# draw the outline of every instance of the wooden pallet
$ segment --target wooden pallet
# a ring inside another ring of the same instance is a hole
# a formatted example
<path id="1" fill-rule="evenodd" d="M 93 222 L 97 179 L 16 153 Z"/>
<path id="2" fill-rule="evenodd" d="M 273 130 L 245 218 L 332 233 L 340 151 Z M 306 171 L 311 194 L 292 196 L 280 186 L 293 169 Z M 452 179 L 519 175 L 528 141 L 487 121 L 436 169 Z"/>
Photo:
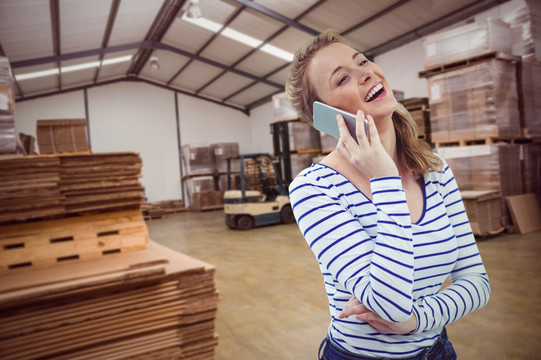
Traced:
<path id="1" fill-rule="evenodd" d="M 480 145 L 490 145 L 496 143 L 509 143 L 513 144 L 518 143 L 528 143 L 532 141 L 532 139 L 526 138 L 520 138 L 498 137 L 486 137 L 484 138 L 458 139 L 456 140 L 446 140 L 434 141 L 435 147 L 461 146 Z"/>
<path id="2" fill-rule="evenodd" d="M 0 227 L 0 272 L 10 271 L 15 269 L 49 265 L 64 262 L 101 257 L 109 254 L 126 252 L 145 249 L 148 239 L 148 232 L 139 208 L 134 210 L 122 211 L 27 223 L 4 226 Z"/>
<path id="3" fill-rule="evenodd" d="M 426 78 L 443 73 L 459 69 L 470 66 L 474 64 L 493 59 L 495 59 L 513 62 L 520 62 L 520 57 L 502 52 L 498 51 L 484 54 L 470 58 L 459 60 L 445 64 L 428 68 L 418 73 L 419 78 Z"/>

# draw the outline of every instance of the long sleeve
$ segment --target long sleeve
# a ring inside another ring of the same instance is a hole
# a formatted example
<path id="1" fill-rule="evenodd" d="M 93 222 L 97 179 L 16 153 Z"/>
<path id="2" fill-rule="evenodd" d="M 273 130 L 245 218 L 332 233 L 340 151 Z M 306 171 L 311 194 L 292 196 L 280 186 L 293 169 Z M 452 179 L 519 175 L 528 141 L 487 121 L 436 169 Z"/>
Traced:
<path id="1" fill-rule="evenodd" d="M 337 282 L 345 289 L 356 296 L 363 304 L 383 318 L 390 321 L 401 322 L 411 317 L 413 309 L 413 299 L 412 295 L 414 262 L 411 221 L 400 177 L 391 177 L 372 179 L 371 186 L 373 197 L 372 202 L 368 199 L 349 182 L 335 173 L 324 178 L 316 176 L 298 176 L 290 187 L 290 197 L 294 213 L 302 233 L 321 266 Z M 351 209 L 361 210 L 356 212 Z"/>
<path id="2" fill-rule="evenodd" d="M 455 321 L 468 314 L 486 305 L 490 296 L 490 289 L 488 277 L 475 241 L 459 190 L 451 170 L 446 163 L 440 179 L 436 180 L 436 185 L 440 190 L 447 215 L 455 235 L 457 243 L 457 258 L 450 275 L 451 284 L 443 290 L 433 295 L 422 297 L 415 302 L 414 307 L 418 320 L 417 332 L 440 328 Z"/>

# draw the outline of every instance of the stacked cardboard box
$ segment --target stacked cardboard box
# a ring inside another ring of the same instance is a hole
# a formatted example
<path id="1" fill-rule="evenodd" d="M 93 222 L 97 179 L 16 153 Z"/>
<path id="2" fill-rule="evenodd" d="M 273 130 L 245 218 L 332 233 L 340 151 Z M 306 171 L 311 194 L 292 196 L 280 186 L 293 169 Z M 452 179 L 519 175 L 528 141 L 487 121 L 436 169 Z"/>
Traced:
<path id="1" fill-rule="evenodd" d="M 490 137 L 518 137 L 521 133 L 520 127 L 516 73 L 516 64 L 495 58 L 472 65 L 432 76 L 428 80 L 432 140 L 436 143 L 450 141 L 482 139 Z"/>
<path id="2" fill-rule="evenodd" d="M 461 190 L 489 190 L 498 191 L 501 195 L 501 210 L 505 225 L 510 225 L 510 220 L 504 200 L 506 196 L 517 195 L 523 193 L 523 185 L 521 168 L 520 147 L 518 144 L 497 143 L 490 145 L 475 145 L 459 147 L 442 147 L 437 149 L 438 153 L 447 161 L 453 172 L 458 185 Z"/>
<path id="3" fill-rule="evenodd" d="M 5 57 L 0 56 L 0 154 L 15 153 L 17 146 L 16 138 L 15 134 L 14 111 L 13 77 L 9 60 Z"/>
<path id="4" fill-rule="evenodd" d="M 218 301 L 218 297 L 213 278 L 215 267 L 151 242 L 146 250 L 122 254 L 114 254 L 101 258 L 27 271 L 14 271 L 0 275 L 0 357 L 5 360 L 12 359 L 22 360 L 42 358 L 53 359 L 121 359 L 128 358 L 153 359 L 157 358 L 214 360 L 214 351 L 217 341 L 214 324 Z"/>
<path id="5" fill-rule="evenodd" d="M 532 138 L 541 137 L 541 63 L 537 63 L 526 61 L 520 64 L 520 77 L 519 81 L 522 101 L 522 114 L 521 118 L 522 136 Z"/>
<path id="6" fill-rule="evenodd" d="M 321 149 L 320 136 L 320 132 L 313 127 L 309 124 L 303 121 L 288 121 L 289 142 L 290 152 L 319 152 Z"/>
<path id="7" fill-rule="evenodd" d="M 207 175 L 215 173 L 215 164 L 214 151 L 210 146 L 203 144 L 187 144 L 182 146 L 181 151 L 181 159 L 182 169 L 184 176 L 203 175 Z"/>
<path id="8" fill-rule="evenodd" d="M 409 113 L 415 122 L 417 126 L 418 133 L 418 137 L 424 139 L 429 142 L 431 141 L 431 131 L 430 112 L 428 98 L 408 98 L 410 99 L 405 99 L 400 102 Z"/>
<path id="9" fill-rule="evenodd" d="M 517 5 L 502 19 L 506 22 L 510 24 L 512 37 L 512 53 L 519 56 L 524 60 L 537 61 L 541 61 L 541 2 L 534 0 L 520 0 L 513 2 Z"/>
<path id="10" fill-rule="evenodd" d="M 231 142 L 229 143 L 217 143 L 209 145 L 213 149 L 216 166 L 216 172 L 221 173 L 227 173 L 227 159 L 231 157 L 230 164 L 230 172 L 240 172 L 240 164 L 239 159 L 234 159 L 239 157 L 239 144 L 235 142 Z"/>
<path id="11" fill-rule="evenodd" d="M 139 182 L 142 164 L 139 154 L 133 153 L 103 153 L 97 154 L 26 157 L 21 156 L 0 159 L 0 214 L 0 223 L 4 223 L 81 214 L 91 211 L 113 211 L 127 209 L 139 209 L 144 197 L 144 189 Z"/>
<path id="12" fill-rule="evenodd" d="M 288 103 L 286 99 L 286 93 L 275 94 L 272 98 L 273 108 L 273 113 L 274 121 L 278 121 L 293 120 L 299 119 L 299 115 L 296 110 L 293 109 Z"/>
<path id="13" fill-rule="evenodd" d="M 449 30 L 439 32 L 426 36 L 423 43 L 424 47 L 424 61 L 425 69 L 435 68 L 452 63 L 466 60 L 471 58 L 489 53 L 500 52 L 511 54 L 511 30 L 509 24 L 497 19 L 489 18 L 485 21 L 480 21 L 465 25 Z"/>
<path id="14" fill-rule="evenodd" d="M 38 120 L 36 130 L 38 146 L 41 154 L 45 154 L 90 152 L 90 148 L 88 144 L 87 135 L 87 124 L 86 119 L 57 119 L 53 120 Z"/>
<path id="15" fill-rule="evenodd" d="M 461 192 L 464 204 L 474 235 L 481 236 L 486 236 L 500 231 L 503 229 L 501 211 L 501 197 L 498 191 L 485 190 L 478 191 L 466 190 Z"/>
<path id="16" fill-rule="evenodd" d="M 198 176 L 196 177 L 189 177 L 184 180 L 185 189 L 187 193 L 187 197 L 190 204 L 190 209 L 201 211 L 222 208 L 223 206 L 223 192 L 218 190 L 217 191 L 216 176 Z"/>
<path id="17" fill-rule="evenodd" d="M 537 200 L 541 207 L 541 142 L 529 143 L 521 144 L 522 169 L 523 187 L 524 193 L 531 193 L 535 194 Z"/>

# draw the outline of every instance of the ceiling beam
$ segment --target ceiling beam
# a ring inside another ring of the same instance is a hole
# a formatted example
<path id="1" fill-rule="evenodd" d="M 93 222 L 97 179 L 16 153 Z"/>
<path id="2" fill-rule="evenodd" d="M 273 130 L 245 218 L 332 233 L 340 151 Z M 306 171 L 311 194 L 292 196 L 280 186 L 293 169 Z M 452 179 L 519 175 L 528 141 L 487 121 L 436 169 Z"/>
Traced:
<path id="1" fill-rule="evenodd" d="M 102 48 L 106 48 L 108 45 L 112 31 L 118 12 L 121 0 L 112 0 L 111 6 L 107 22 L 102 41 Z M 99 74 L 101 69 L 101 65 L 105 54 L 100 54 L 99 59 L 100 64 L 97 68 L 95 74 L 93 82 L 96 83 L 98 80 Z"/>
<path id="2" fill-rule="evenodd" d="M 364 20 L 350 28 L 343 31 L 342 34 L 344 36 L 368 24 L 389 13 L 399 7 L 409 2 L 411 0 L 400 0 L 394 4 L 384 9 Z"/>
<path id="3" fill-rule="evenodd" d="M 57 56 L 61 54 L 60 23 L 59 3 L 58 0 L 49 0 L 50 14 L 52 37 L 53 54 Z M 59 71 L 57 77 L 56 75 L 58 89 L 61 89 L 61 72 Z M 61 67 L 60 60 L 56 64 L 57 68 Z"/>
<path id="4" fill-rule="evenodd" d="M 174 21 L 184 2 L 189 0 L 165 0 L 145 37 L 145 41 L 155 41 L 159 43 Z M 133 74 L 138 75 L 152 54 L 152 50 L 145 48 L 141 48 L 135 56 L 135 60 L 130 67 L 127 74 Z"/>
<path id="5" fill-rule="evenodd" d="M 243 5 L 252 9 L 260 13 L 272 18 L 289 26 L 300 30 L 315 36 L 321 32 L 316 30 L 302 24 L 281 14 L 263 6 L 250 0 L 231 0 Z"/>
<path id="6" fill-rule="evenodd" d="M 394 49 L 413 41 L 440 30 L 446 27 L 457 23 L 488 9 L 506 2 L 510 0 L 480 0 L 439 18 L 431 22 L 417 28 L 402 35 L 390 40 L 385 43 L 365 51 L 366 56 L 374 57 Z"/>
<path id="7" fill-rule="evenodd" d="M 169 86 L 133 76 L 129 76 L 105 81 L 89 85 L 84 85 L 48 92 L 15 99 L 17 103 L 36 99 L 51 96 L 63 94 L 76 91 L 82 91 L 86 89 L 113 84 L 121 82 L 140 82 L 149 84 L 185 95 L 207 101 L 236 110 L 248 115 L 248 110 L 240 106 L 236 106 L 213 99 L 191 93 L 190 92 L 175 88 Z"/>

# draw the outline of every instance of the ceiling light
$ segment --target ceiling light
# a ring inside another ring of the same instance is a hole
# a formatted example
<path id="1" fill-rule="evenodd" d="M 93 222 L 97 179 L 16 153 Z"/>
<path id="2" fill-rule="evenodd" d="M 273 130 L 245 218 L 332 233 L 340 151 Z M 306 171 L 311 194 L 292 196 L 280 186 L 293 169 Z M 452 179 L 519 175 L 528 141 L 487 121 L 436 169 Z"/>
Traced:
<path id="1" fill-rule="evenodd" d="M 56 68 L 46 70 L 22 74 L 15 75 L 15 79 L 18 81 L 47 76 L 55 75 L 59 74 L 59 68 Z M 93 62 L 84 63 L 76 65 L 66 66 L 62 66 L 60 69 L 60 73 L 65 73 L 75 71 L 92 68 L 98 67 L 100 62 L 98 61 L 91 61 Z M 102 61 L 102 66 L 109 65 L 122 62 L 131 61 L 132 55 L 127 56 L 118 57 L 114 58 L 106 59 Z"/>
<path id="2" fill-rule="evenodd" d="M 160 68 L 159 60 L 158 59 L 157 52 L 154 52 L 150 58 L 149 65 L 148 65 L 151 71 L 154 72 L 158 72 Z"/>
<path id="3" fill-rule="evenodd" d="M 254 48 L 256 48 L 261 45 L 262 41 L 227 27 L 220 34 L 224 36 Z M 203 18 L 193 19 L 188 17 L 187 12 L 182 16 L 182 20 L 216 33 L 222 28 L 222 25 L 211 20 Z M 274 56 L 290 62 L 293 60 L 294 55 L 291 53 L 269 44 L 264 44 L 260 50 Z"/>
<path id="4" fill-rule="evenodd" d="M 197 19 L 202 17 L 202 13 L 200 8 L 199 5 L 199 0 L 190 0 L 188 6 L 188 8 L 186 14 L 187 17 L 193 19 Z"/>

